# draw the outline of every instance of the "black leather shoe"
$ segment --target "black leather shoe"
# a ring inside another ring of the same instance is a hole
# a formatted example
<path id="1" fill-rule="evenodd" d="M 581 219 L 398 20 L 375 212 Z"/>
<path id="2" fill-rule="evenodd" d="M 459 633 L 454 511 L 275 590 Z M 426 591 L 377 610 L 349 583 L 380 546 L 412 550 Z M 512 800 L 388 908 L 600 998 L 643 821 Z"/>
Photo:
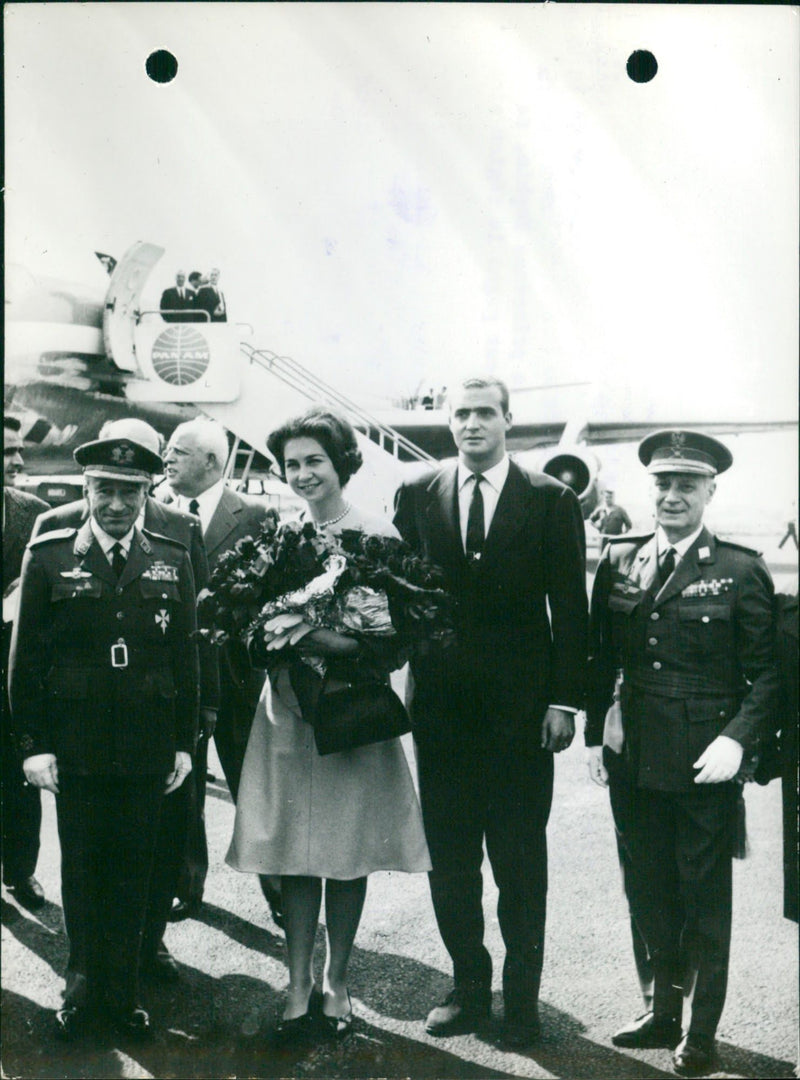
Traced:
<path id="1" fill-rule="evenodd" d="M 651 1010 L 637 1018 L 634 1022 L 615 1033 L 610 1040 L 616 1046 L 632 1049 L 666 1048 L 673 1049 L 681 1039 L 681 1021 L 676 1018 L 656 1016 Z"/>
<path id="2" fill-rule="evenodd" d="M 167 983 L 173 983 L 180 980 L 180 970 L 175 958 L 165 949 L 161 949 L 156 955 L 143 960 L 141 969 L 143 975 L 157 981 Z"/>
<path id="3" fill-rule="evenodd" d="M 507 1017 L 503 1024 L 500 1037 L 503 1044 L 513 1049 L 525 1049 L 536 1044 L 540 1038 L 541 1030 L 538 1014 L 528 1017 Z"/>
<path id="4" fill-rule="evenodd" d="M 714 1066 L 714 1039 L 708 1036 L 690 1034 L 683 1037 L 673 1054 L 672 1061 L 674 1070 L 679 1076 L 690 1077 L 701 1077 L 711 1072 Z"/>
<path id="5" fill-rule="evenodd" d="M 273 884 L 268 875 L 259 875 L 259 881 L 262 893 L 268 904 L 270 909 L 272 920 L 280 929 L 284 929 L 284 923 L 281 892 Z"/>
<path id="6" fill-rule="evenodd" d="M 199 913 L 202 906 L 202 901 L 193 900 L 193 901 L 178 900 L 173 906 L 168 917 L 170 922 L 177 922 L 182 921 L 188 918 L 195 918 Z"/>
<path id="7" fill-rule="evenodd" d="M 429 1013 L 426 1023 L 426 1032 L 436 1037 L 441 1037 L 474 1032 L 489 1020 L 491 1001 L 491 992 L 489 988 L 473 988 L 456 985 L 447 996 L 442 1004 L 436 1007 Z"/>
<path id="8" fill-rule="evenodd" d="M 31 910 L 37 910 L 43 907 L 46 901 L 44 892 L 40 884 L 35 877 L 31 875 L 25 879 L 7 884 L 19 903 L 24 907 Z"/>
<path id="9" fill-rule="evenodd" d="M 274 1048 L 285 1048 L 319 1041 L 326 1033 L 321 1022 L 321 1011 L 322 995 L 315 986 L 311 992 L 306 1013 L 298 1017 L 287 1019 L 281 1019 L 272 1030 L 268 1037 L 269 1044 Z"/>
<path id="10" fill-rule="evenodd" d="M 54 1017 L 55 1033 L 58 1038 L 65 1041 L 69 1041 L 82 1034 L 86 1026 L 86 1014 L 84 1010 L 76 1006 L 66 1006 L 56 1011 Z"/>
<path id="11" fill-rule="evenodd" d="M 113 1023 L 116 1030 L 122 1035 L 135 1041 L 142 1042 L 152 1039 L 152 1034 L 149 1015 L 146 1010 L 140 1007 L 135 1007 L 130 1010 L 117 1013 L 113 1016 Z"/>

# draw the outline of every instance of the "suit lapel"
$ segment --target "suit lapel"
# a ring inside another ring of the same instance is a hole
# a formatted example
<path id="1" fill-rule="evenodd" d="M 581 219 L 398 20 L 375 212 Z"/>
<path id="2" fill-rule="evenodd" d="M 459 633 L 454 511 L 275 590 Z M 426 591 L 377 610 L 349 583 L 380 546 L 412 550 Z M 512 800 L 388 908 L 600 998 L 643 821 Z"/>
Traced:
<path id="1" fill-rule="evenodd" d="M 518 531 L 527 517 L 530 509 L 530 499 L 525 497 L 531 493 L 530 486 L 516 465 L 511 461 L 506 481 L 500 493 L 485 543 L 482 560 L 484 564 L 502 550 Z"/>
<path id="2" fill-rule="evenodd" d="M 226 487 L 223 491 L 216 509 L 204 537 L 209 561 L 213 558 L 216 550 L 223 546 L 226 539 L 237 526 L 237 515 L 241 508 L 233 494 Z"/>
<path id="3" fill-rule="evenodd" d="M 438 533 L 452 558 L 466 560 L 461 539 L 457 485 L 458 467 L 448 465 L 435 475 L 428 490 L 431 497 L 428 509 L 431 516 L 429 535 L 434 536 Z"/>
<path id="4" fill-rule="evenodd" d="M 702 573 L 702 566 L 715 562 L 715 545 L 713 536 L 704 528 L 681 560 L 674 572 L 658 593 L 655 599 L 655 604 L 660 605 L 682 591 L 686 586 L 700 577 Z"/>
<path id="5" fill-rule="evenodd" d="M 148 565 L 147 557 L 151 550 L 150 544 L 138 529 L 135 528 L 127 561 L 118 583 L 119 588 L 125 587 L 142 574 Z"/>
<path id="6" fill-rule="evenodd" d="M 643 592 L 652 592 L 657 588 L 658 582 L 657 540 L 655 533 L 639 550 L 636 554 L 633 567 L 633 574 Z"/>

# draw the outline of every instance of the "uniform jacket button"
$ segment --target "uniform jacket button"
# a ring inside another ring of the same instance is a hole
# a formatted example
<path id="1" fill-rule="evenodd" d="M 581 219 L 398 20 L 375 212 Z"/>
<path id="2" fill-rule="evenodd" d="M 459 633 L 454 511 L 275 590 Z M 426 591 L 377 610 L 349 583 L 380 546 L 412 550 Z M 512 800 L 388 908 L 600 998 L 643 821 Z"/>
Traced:
<path id="1" fill-rule="evenodd" d="M 121 610 L 116 613 L 116 617 L 119 621 L 120 620 L 124 618 L 124 614 Z"/>
<path id="2" fill-rule="evenodd" d="M 648 639 L 648 644 L 652 646 L 654 646 L 658 644 L 658 640 L 656 637 L 652 637 Z"/>
<path id="3" fill-rule="evenodd" d="M 657 661 L 654 661 L 653 665 L 653 669 L 656 670 L 661 670 L 662 666 L 661 662 Z"/>
<path id="4" fill-rule="evenodd" d="M 650 616 L 650 620 L 657 621 L 660 617 L 660 616 L 658 612 L 652 612 Z"/>
<path id="5" fill-rule="evenodd" d="M 121 587 L 117 586 L 115 590 L 116 595 L 122 595 L 123 590 Z"/>
<path id="6" fill-rule="evenodd" d="M 710 619 L 708 615 L 703 615 L 701 619 L 702 623 L 709 623 Z"/>

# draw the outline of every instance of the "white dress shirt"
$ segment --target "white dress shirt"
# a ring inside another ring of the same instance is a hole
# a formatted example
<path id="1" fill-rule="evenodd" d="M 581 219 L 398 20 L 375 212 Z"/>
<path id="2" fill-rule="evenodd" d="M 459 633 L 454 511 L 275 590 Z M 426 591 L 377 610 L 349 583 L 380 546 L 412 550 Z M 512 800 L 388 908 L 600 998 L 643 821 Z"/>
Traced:
<path id="1" fill-rule="evenodd" d="M 122 538 L 115 538 L 106 533 L 99 525 L 93 516 L 90 519 L 90 525 L 93 535 L 100 545 L 107 559 L 111 564 L 112 556 L 112 549 L 116 544 L 120 544 L 122 549 L 123 555 L 127 559 L 129 554 L 134 532 L 133 526 Z"/>
<path id="2" fill-rule="evenodd" d="M 504 455 L 500 462 L 482 473 L 481 493 L 483 498 L 484 512 L 484 539 L 488 534 L 499 497 L 507 478 L 510 464 L 508 456 Z M 462 544 L 465 551 L 469 509 L 474 489 L 474 483 L 471 478 L 475 473 L 459 460 L 457 481 L 458 487 L 459 513 Z"/>
<path id="3" fill-rule="evenodd" d="M 203 534 L 205 534 L 217 508 L 225 486 L 224 480 L 222 478 L 197 496 L 189 497 L 179 495 L 176 502 L 177 508 L 190 514 L 189 504 L 195 499 L 198 504 L 198 513 L 201 523 Z"/>
<path id="4" fill-rule="evenodd" d="M 703 529 L 703 523 L 699 527 L 687 537 L 673 543 L 669 541 L 662 527 L 659 525 L 657 529 L 657 551 L 659 565 L 662 561 L 670 547 L 675 551 L 675 565 L 676 569 L 684 557 Z"/>

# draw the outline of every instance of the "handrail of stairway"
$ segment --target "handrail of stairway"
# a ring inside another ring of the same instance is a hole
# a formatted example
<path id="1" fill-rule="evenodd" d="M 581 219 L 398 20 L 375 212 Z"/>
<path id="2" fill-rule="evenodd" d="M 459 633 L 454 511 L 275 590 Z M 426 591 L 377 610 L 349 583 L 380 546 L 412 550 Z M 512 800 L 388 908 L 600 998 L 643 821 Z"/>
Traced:
<path id="1" fill-rule="evenodd" d="M 381 437 L 380 446 L 387 439 L 398 449 L 402 449 L 411 457 L 419 461 L 434 463 L 435 459 L 402 434 L 382 422 L 290 357 L 278 355 L 267 349 L 257 349 L 245 342 L 241 342 L 241 352 L 251 362 L 256 361 L 262 366 L 269 368 L 276 376 L 312 400 L 316 400 L 309 388 L 317 391 L 318 395 L 343 409 L 355 423 L 355 427 L 364 426 L 368 429 L 374 429 Z"/>

